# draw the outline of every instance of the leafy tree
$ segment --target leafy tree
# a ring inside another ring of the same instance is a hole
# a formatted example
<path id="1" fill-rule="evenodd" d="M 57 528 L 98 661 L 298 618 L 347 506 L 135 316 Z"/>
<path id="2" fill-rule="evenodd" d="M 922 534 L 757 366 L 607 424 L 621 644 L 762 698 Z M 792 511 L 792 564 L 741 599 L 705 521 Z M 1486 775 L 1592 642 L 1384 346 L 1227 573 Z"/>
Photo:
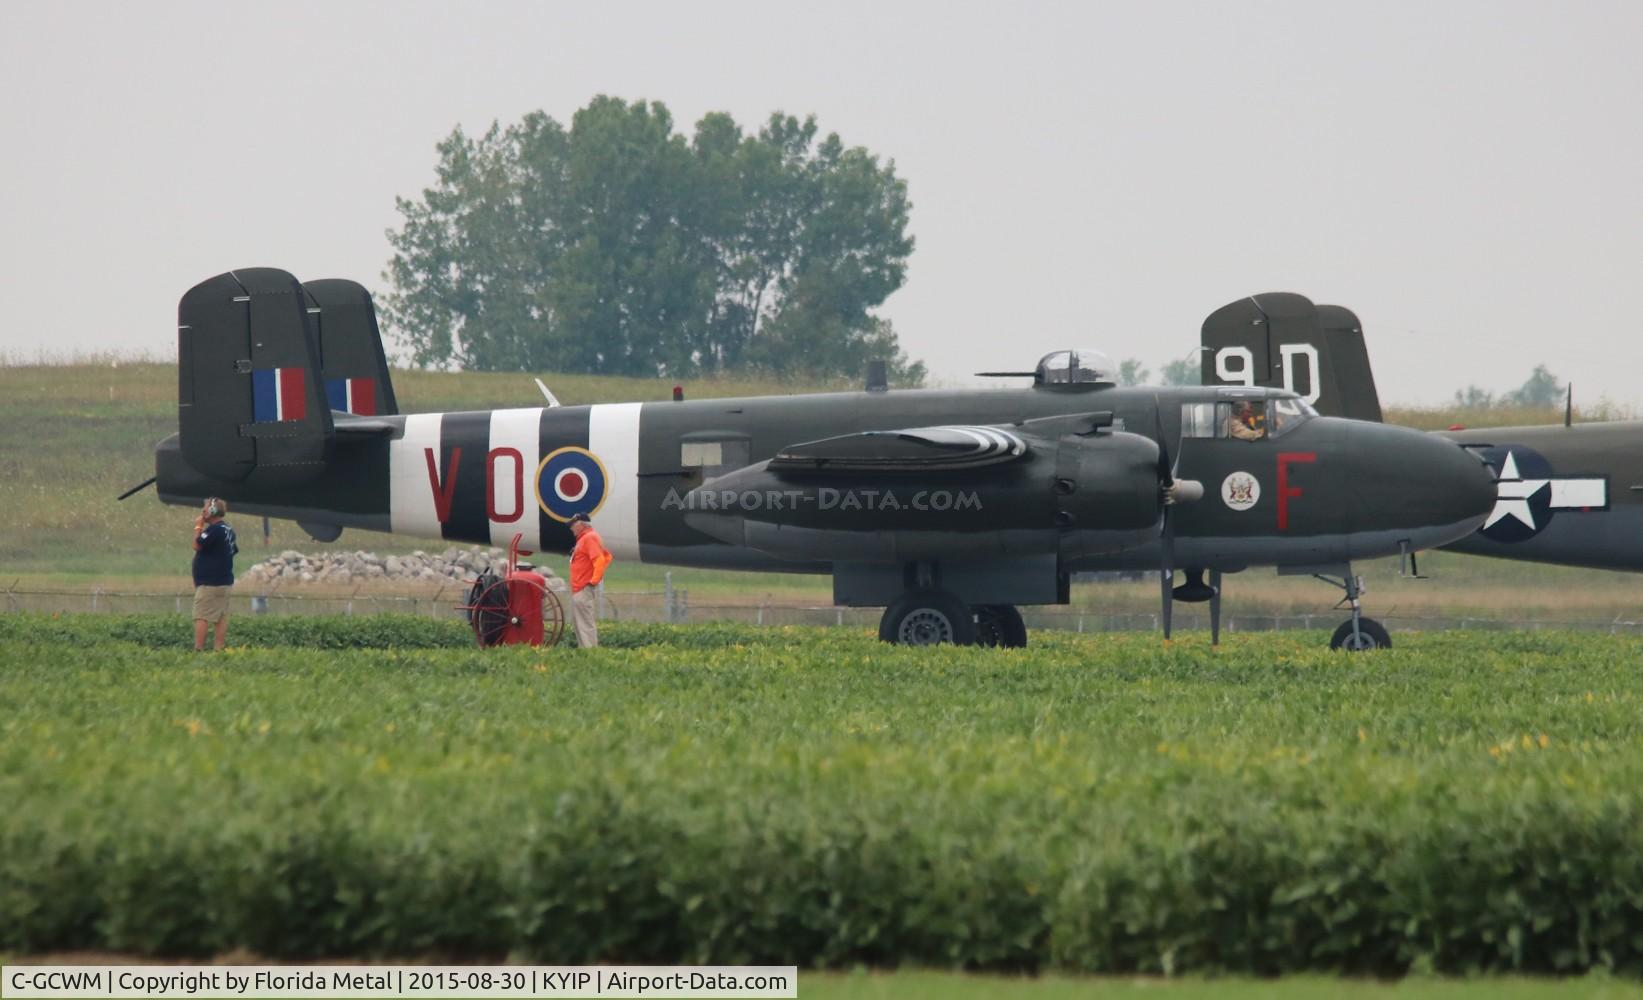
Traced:
<path id="1" fill-rule="evenodd" d="M 1201 371 L 1199 359 L 1196 354 L 1168 362 L 1161 370 L 1161 382 L 1167 386 L 1196 386 L 1201 384 Z"/>
<path id="2" fill-rule="evenodd" d="M 1538 408 L 1552 407 L 1563 401 L 1565 388 L 1543 363 L 1536 366 L 1527 380 L 1518 388 L 1498 395 L 1473 384 L 1455 393 L 1454 403 L 1458 408 L 1473 409 L 1487 409 L 1499 406 L 1516 406 Z"/>
<path id="3" fill-rule="evenodd" d="M 1138 359 L 1130 358 L 1120 362 L 1118 373 L 1118 381 L 1120 385 L 1127 386 L 1142 385 L 1146 383 L 1150 375 L 1150 371 L 1142 366 L 1142 362 Z"/>
<path id="4" fill-rule="evenodd" d="M 568 130 L 541 111 L 472 139 L 457 128 L 440 144 L 436 183 L 418 198 L 396 201 L 404 223 L 388 234 L 395 251 L 385 275 L 391 286 L 382 312 L 419 364 L 494 370 L 534 369 L 674 376 L 753 368 L 784 374 L 859 376 L 870 359 L 884 358 L 898 383 L 919 383 L 925 370 L 904 355 L 891 325 L 872 312 L 904 282 L 912 244 L 905 182 L 865 149 L 846 147 L 836 134 L 819 138 L 815 119 L 773 114 L 757 134 L 746 134 L 727 113 L 708 114 L 687 141 L 663 104 L 598 97 L 574 115 Z"/>
<path id="5" fill-rule="evenodd" d="M 1546 365 L 1542 363 L 1537 365 L 1527 380 L 1517 389 L 1505 395 L 1504 401 L 1520 406 L 1542 408 L 1556 405 L 1563 400 L 1564 388 L 1559 382 L 1556 376 L 1549 371 Z"/>
<path id="6" fill-rule="evenodd" d="M 1476 385 L 1468 385 L 1465 389 L 1456 391 L 1454 399 L 1455 404 L 1458 408 L 1479 410 L 1492 408 L 1495 404 L 1494 394 Z"/>

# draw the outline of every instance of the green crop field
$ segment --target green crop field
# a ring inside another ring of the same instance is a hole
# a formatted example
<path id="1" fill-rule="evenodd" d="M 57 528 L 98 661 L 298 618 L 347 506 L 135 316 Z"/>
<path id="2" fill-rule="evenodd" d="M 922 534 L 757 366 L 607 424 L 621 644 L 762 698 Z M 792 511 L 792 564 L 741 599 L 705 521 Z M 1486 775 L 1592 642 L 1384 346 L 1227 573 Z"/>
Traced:
<path id="1" fill-rule="evenodd" d="M 181 618 L 0 616 L 0 953 L 506 958 L 538 962 L 793 963 L 806 968 L 901 967 L 1062 975 L 1612 973 L 1643 975 L 1643 642 L 1626 637 L 1514 632 L 1483 649 L 1459 635 L 1411 635 L 1389 654 L 1328 654 L 1316 633 L 1238 636 L 1214 651 L 1199 637 L 1039 635 L 1030 650 L 891 648 L 858 631 L 611 625 L 605 650 L 471 650 L 458 624 L 386 619 L 236 620 L 228 654 L 192 655 Z"/>

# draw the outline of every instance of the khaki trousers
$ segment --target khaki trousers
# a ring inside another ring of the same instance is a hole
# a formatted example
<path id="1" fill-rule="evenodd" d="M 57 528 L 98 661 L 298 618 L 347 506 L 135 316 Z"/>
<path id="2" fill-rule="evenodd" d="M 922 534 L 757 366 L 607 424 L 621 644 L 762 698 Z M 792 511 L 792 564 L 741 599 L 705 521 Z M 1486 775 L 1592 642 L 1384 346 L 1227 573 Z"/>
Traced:
<path id="1" fill-rule="evenodd" d="M 589 648 L 598 646 L 597 611 L 597 588 L 591 585 L 573 593 L 571 598 L 574 626 L 579 647 Z"/>

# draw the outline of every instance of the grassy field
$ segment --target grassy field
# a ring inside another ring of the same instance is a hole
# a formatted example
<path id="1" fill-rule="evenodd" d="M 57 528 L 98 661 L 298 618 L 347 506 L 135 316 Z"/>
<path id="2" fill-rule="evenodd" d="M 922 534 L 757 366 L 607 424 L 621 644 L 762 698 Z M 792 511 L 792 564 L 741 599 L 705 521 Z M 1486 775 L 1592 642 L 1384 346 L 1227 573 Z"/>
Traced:
<path id="1" fill-rule="evenodd" d="M 71 364 L 0 366 L 0 508 L 6 512 L 0 531 L 0 587 L 101 586 L 111 589 L 173 589 L 186 582 L 190 512 L 161 505 L 150 490 L 117 504 L 117 493 L 152 474 L 152 445 L 175 429 L 175 372 L 170 363 L 120 363 L 104 359 Z M 1428 554 L 1421 567 L 1435 579 L 1423 582 L 1397 580 L 1395 559 L 1363 564 L 1373 612 L 1383 615 L 1491 615 L 1557 622 L 1630 619 L 1643 604 L 1643 576 L 1542 567 L 1444 554 Z M 407 412 L 533 404 L 539 398 L 527 375 L 396 371 L 395 388 Z M 672 570 L 675 585 L 691 590 L 693 602 L 830 604 L 831 590 L 826 578 Z M 1338 595 L 1311 581 L 1275 578 L 1268 570 L 1228 578 L 1228 612 L 1287 614 L 1325 610 Z M 546 379 L 565 403 L 665 398 L 671 384 L 652 380 L 550 375 Z M 1154 610 L 1156 595 L 1152 584 L 1075 588 L 1075 607 L 1121 612 Z M 693 382 L 686 389 L 698 398 L 815 389 L 760 379 Z M 349 530 L 336 546 L 388 553 L 443 546 L 438 543 Z M 612 590 L 658 590 L 667 568 L 623 565 L 612 574 Z M 1389 419 L 1426 429 L 1479 419 L 1476 413 L 1392 409 Z M 291 523 L 275 522 L 268 550 L 324 551 Z M 1496 422 L 1552 422 L 1561 413 L 1502 409 L 1480 415 Z M 258 522 L 240 523 L 245 565 L 264 553 Z"/>
<path id="2" fill-rule="evenodd" d="M 472 650 L 456 624 L 367 620 L 236 622 L 238 647 L 219 657 L 190 654 L 182 619 L 2 617 L 0 634 L 0 952 L 101 951 L 141 955 L 448 956 L 545 962 L 755 962 L 1111 975 L 1341 973 L 1643 972 L 1643 642 L 1622 637 L 1516 632 L 1481 650 L 1455 635 L 1413 635 L 1390 654 L 1330 655 L 1311 632 L 1236 637 L 1215 651 L 1200 638 L 1042 636 L 1030 651 L 889 648 L 855 631 L 612 625 L 603 650 Z"/>

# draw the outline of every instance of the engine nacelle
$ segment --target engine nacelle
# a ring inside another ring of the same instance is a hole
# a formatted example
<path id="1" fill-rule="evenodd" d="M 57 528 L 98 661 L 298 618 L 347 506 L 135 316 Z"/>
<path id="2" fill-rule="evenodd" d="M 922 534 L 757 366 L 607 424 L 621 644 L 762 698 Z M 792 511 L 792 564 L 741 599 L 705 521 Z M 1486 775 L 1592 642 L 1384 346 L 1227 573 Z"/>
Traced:
<path id="1" fill-rule="evenodd" d="M 1023 437 L 1029 447 L 1019 458 L 978 468 L 921 471 L 888 469 L 866 473 L 827 468 L 795 469 L 779 461 L 758 463 L 706 482 L 684 498 L 687 524 L 722 541 L 750 547 L 784 558 L 827 561 L 878 562 L 1055 554 L 1063 559 L 1134 548 L 1156 539 L 1161 507 L 1157 444 L 1138 434 L 1104 432 L 1051 439 Z"/>

